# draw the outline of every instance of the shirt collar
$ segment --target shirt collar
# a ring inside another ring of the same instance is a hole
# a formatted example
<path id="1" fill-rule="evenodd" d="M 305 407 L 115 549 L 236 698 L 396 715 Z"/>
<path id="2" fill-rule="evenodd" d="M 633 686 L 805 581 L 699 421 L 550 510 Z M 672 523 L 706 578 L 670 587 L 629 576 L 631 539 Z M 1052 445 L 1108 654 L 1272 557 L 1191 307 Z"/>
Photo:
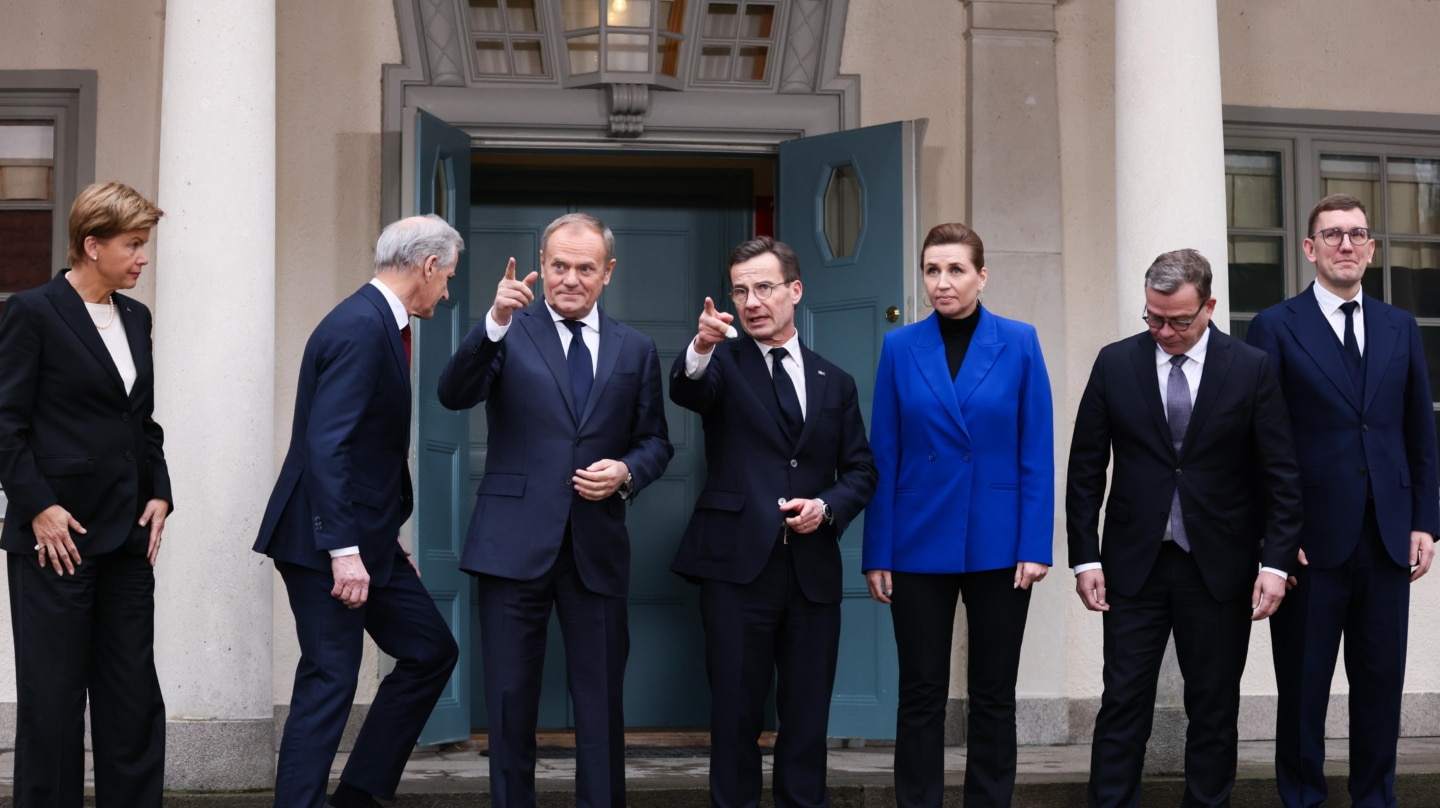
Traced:
<path id="1" fill-rule="evenodd" d="M 584 318 L 579 318 L 579 322 L 593 329 L 598 333 L 600 320 L 598 306 L 592 306 L 590 311 Z M 552 308 L 547 300 L 545 300 L 545 305 L 553 321 L 558 323 L 566 319 Z"/>
<path id="2" fill-rule="evenodd" d="M 407 310 L 396 294 L 384 283 L 377 278 L 372 278 L 369 283 L 378 289 L 388 304 L 397 323 L 397 328 L 402 329 L 410 325 L 410 319 Z"/>
<path id="3" fill-rule="evenodd" d="M 781 347 L 785 348 L 789 357 L 794 359 L 798 367 L 801 363 L 798 329 L 782 346 L 773 346 L 757 341 L 755 341 L 764 356 L 768 362 L 770 352 L 775 348 Z"/>
<path id="4" fill-rule="evenodd" d="M 1190 349 L 1185 352 L 1185 356 L 1203 366 L 1207 352 L 1211 328 L 1207 325 L 1199 340 Z M 1155 342 L 1157 366 L 1168 364 L 1172 355 L 1164 351 L 1160 344 Z"/>
<path id="5" fill-rule="evenodd" d="M 1338 311 L 1341 305 L 1347 301 L 1324 287 L 1316 281 L 1312 286 L 1313 292 L 1323 314 L 1328 317 Z M 1353 300 L 1363 304 L 1363 291 L 1358 290 Z"/>

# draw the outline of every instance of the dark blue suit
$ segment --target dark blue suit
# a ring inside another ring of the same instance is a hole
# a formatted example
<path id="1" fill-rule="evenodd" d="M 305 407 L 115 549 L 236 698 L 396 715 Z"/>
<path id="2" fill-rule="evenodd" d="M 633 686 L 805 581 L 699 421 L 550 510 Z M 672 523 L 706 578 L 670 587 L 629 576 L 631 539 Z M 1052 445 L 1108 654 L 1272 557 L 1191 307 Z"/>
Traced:
<path id="1" fill-rule="evenodd" d="M 1277 723 L 1277 784 L 1286 807 L 1319 805 L 1325 798 L 1324 729 L 1330 685 L 1343 633 L 1350 686 L 1350 793 L 1357 806 L 1395 806 L 1393 787 L 1408 630 L 1410 532 L 1440 533 L 1435 431 L 1430 388 L 1418 325 L 1411 314 L 1364 295 L 1363 387 L 1357 388 L 1347 371 L 1340 341 L 1320 308 L 1312 288 L 1257 315 L 1249 328 L 1247 341 L 1271 354 L 1293 419 L 1304 495 L 1305 520 L 1300 542 L 1310 565 L 1296 570 L 1299 580 L 1272 621 L 1274 657 L 1279 695 Z"/>
<path id="2" fill-rule="evenodd" d="M 398 662 L 379 687 L 341 780 L 373 795 L 392 798 L 405 763 L 459 656 L 455 640 L 398 545 L 398 531 L 414 507 L 408 462 L 411 405 L 410 372 L 394 313 L 380 291 L 367 284 L 329 313 L 310 336 L 302 358 L 290 446 L 266 510 L 254 549 L 272 557 L 286 584 L 302 652 L 277 767 L 276 806 L 322 806 L 332 762 L 354 698 L 365 633 Z M 357 546 L 370 579 L 368 602 L 352 610 L 330 595 L 334 582 L 328 550 Z"/>
<path id="3" fill-rule="evenodd" d="M 559 612 L 574 707 L 577 747 L 577 805 L 624 806 L 623 678 L 629 645 L 625 599 L 628 593 L 630 552 L 625 500 L 617 493 L 600 502 L 581 498 L 570 485 L 574 472 L 604 458 L 627 463 L 636 493 L 662 475 L 671 457 L 657 352 L 651 339 L 601 312 L 595 378 L 583 413 L 575 408 L 564 348 L 549 308 L 542 299 L 514 314 L 503 340 L 489 340 L 484 318 L 472 329 L 441 374 L 438 393 L 443 406 L 461 410 L 486 401 L 488 430 L 486 464 L 460 567 L 479 577 L 479 616 L 490 739 L 491 800 L 495 806 L 534 806 L 535 739 L 547 626 L 553 603 Z"/>
<path id="4" fill-rule="evenodd" d="M 711 804 L 728 808 L 758 805 L 761 794 L 761 767 L 757 740 L 763 728 L 765 697 L 778 671 L 776 703 L 781 727 L 775 751 L 773 790 L 776 807 L 828 805 L 825 738 L 839 642 L 842 565 L 837 540 L 869 501 L 877 480 L 852 376 L 801 345 L 806 393 L 805 421 L 798 442 L 787 433 L 764 355 L 753 339 L 743 337 L 716 346 L 704 374 L 694 381 L 686 376 L 684 351 L 671 369 L 671 400 L 703 416 L 708 474 L 671 569 L 702 584 L 701 605 L 707 640 L 707 669 L 711 692 Z M 832 508 L 834 522 L 807 535 L 785 530 L 779 499 L 820 498 Z"/>

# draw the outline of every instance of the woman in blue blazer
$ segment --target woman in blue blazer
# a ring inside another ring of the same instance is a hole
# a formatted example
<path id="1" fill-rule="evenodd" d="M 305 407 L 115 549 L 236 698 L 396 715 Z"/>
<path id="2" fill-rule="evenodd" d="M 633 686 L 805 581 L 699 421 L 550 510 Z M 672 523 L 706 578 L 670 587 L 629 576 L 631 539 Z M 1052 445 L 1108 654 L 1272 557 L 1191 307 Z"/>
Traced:
<path id="1" fill-rule="evenodd" d="M 997 316 L 979 305 L 987 277 L 981 238 L 961 223 L 933 227 L 922 245 L 922 269 L 926 292 L 935 314 L 886 336 L 877 374 L 870 439 L 880 481 L 866 512 L 863 565 L 872 598 L 891 605 L 900 671 L 895 763 L 897 806 L 940 806 L 944 775 L 943 736 L 956 598 L 965 599 L 969 642 L 966 805 L 1010 805 L 1016 766 L 1015 686 L 1032 583 L 1043 578 L 1051 565 L 1054 495 L 1052 400 L 1048 377 L 1034 326 Z"/>

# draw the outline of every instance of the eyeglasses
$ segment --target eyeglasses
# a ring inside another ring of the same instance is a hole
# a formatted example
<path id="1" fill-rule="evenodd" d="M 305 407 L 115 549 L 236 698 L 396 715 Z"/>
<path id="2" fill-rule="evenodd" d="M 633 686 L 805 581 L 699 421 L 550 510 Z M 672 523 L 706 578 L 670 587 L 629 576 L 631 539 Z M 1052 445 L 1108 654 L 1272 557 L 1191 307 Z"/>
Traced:
<path id="1" fill-rule="evenodd" d="M 775 289 L 788 285 L 784 283 L 776 284 L 762 282 L 750 287 L 733 287 L 730 294 L 733 302 L 738 305 L 743 305 L 748 298 L 749 294 L 753 293 L 758 300 L 769 300 Z"/>
<path id="2" fill-rule="evenodd" d="M 1340 228 L 1329 228 L 1310 235 L 1312 239 L 1318 237 L 1327 246 L 1336 247 L 1340 246 L 1344 237 L 1348 236 L 1353 247 L 1361 247 L 1370 241 L 1370 232 L 1368 228 L 1355 228 L 1347 231 Z"/>
<path id="3" fill-rule="evenodd" d="M 1156 316 L 1149 313 L 1148 308 L 1143 310 L 1142 318 L 1151 329 L 1158 331 L 1163 330 L 1167 323 L 1176 332 L 1185 332 L 1195 321 L 1206 304 L 1202 302 L 1201 307 L 1188 319 L 1184 320 Z"/>

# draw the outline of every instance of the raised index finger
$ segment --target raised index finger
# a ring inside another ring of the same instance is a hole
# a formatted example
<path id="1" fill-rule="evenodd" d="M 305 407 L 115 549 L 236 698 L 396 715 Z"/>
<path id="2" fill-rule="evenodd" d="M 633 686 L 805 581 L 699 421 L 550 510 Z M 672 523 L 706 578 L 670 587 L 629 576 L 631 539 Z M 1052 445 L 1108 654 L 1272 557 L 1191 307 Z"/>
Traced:
<path id="1" fill-rule="evenodd" d="M 516 260 L 512 255 L 509 259 L 503 279 L 512 281 L 516 279 Z"/>
<path id="2" fill-rule="evenodd" d="M 717 310 L 711 297 L 707 296 L 705 299 L 704 309 L 704 313 L 713 316 L 717 314 Z"/>

